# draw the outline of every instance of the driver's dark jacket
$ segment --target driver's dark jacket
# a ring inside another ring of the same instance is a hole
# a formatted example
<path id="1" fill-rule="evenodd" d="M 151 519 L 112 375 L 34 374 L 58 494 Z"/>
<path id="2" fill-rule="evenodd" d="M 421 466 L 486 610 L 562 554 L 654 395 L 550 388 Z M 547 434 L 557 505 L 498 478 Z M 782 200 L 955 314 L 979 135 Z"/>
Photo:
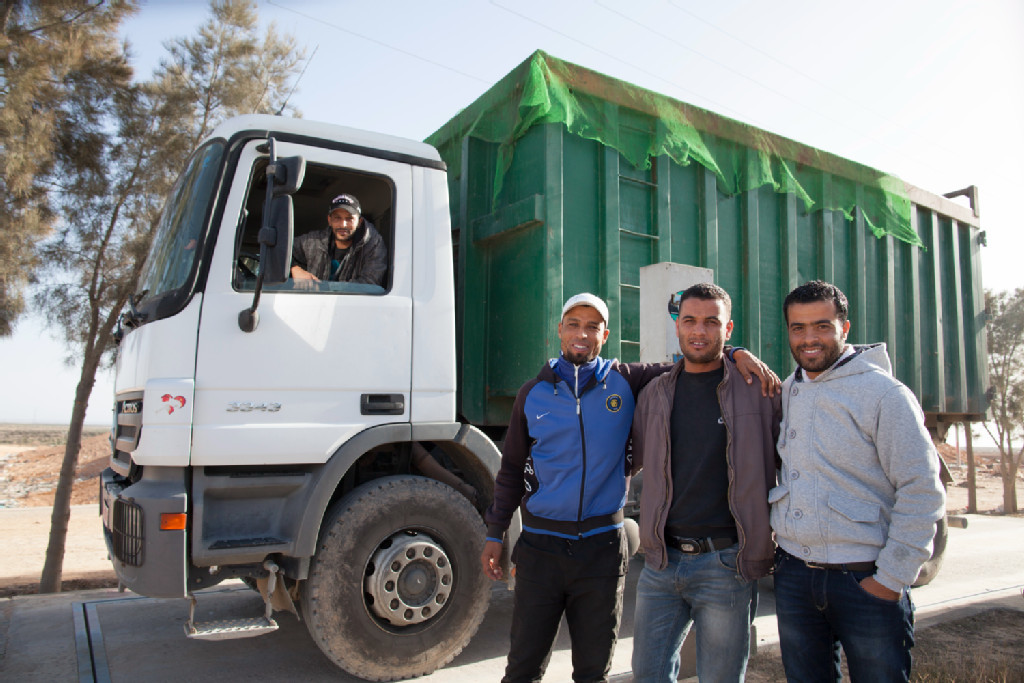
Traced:
<path id="1" fill-rule="evenodd" d="M 294 238 L 292 266 L 297 265 L 321 280 L 327 280 L 374 284 L 384 287 L 388 261 L 387 248 L 382 237 L 369 221 L 363 218 L 353 236 L 352 246 L 348 250 L 335 277 L 331 277 L 331 267 L 330 246 L 333 235 L 329 228 L 310 232 Z"/>

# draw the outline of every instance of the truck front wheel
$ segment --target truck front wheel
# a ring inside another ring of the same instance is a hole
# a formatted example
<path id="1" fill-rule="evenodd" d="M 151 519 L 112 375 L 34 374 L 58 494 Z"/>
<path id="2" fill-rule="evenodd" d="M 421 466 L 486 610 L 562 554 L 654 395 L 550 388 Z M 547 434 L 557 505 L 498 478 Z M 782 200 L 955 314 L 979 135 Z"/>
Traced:
<path id="1" fill-rule="evenodd" d="M 308 629 L 321 650 L 343 670 L 365 679 L 380 681 L 402 679 L 428 674 L 451 661 L 465 647 L 480 625 L 487 608 L 491 586 L 477 564 L 486 533 L 479 514 L 460 493 L 440 482 L 416 476 L 392 476 L 376 479 L 351 492 L 331 508 L 324 523 L 302 595 L 302 610 Z"/>

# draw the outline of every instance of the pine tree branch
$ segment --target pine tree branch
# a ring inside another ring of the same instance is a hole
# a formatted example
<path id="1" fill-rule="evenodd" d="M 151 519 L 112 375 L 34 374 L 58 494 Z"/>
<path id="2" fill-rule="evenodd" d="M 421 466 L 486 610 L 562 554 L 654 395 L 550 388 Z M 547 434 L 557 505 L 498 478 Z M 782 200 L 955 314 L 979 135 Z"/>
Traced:
<path id="1" fill-rule="evenodd" d="M 47 31 L 56 27 L 71 25 L 75 24 L 81 18 L 91 13 L 100 9 L 104 4 L 105 0 L 97 0 L 96 5 L 88 5 L 81 11 L 67 18 L 62 18 L 56 21 L 31 28 L 22 29 L 11 34 L 14 35 L 32 35 Z"/>

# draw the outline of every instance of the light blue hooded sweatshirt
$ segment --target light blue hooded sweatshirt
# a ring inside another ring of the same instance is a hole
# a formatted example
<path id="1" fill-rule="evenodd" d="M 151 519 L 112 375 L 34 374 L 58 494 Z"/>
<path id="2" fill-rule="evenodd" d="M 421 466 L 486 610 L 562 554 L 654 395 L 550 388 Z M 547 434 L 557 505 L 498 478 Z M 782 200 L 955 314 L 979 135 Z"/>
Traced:
<path id="1" fill-rule="evenodd" d="M 936 522 L 945 512 L 945 494 L 939 478 L 938 457 L 924 423 L 922 409 L 909 389 L 893 377 L 884 344 L 855 347 L 854 355 L 845 357 L 812 380 L 798 370 L 784 381 L 782 392 L 783 418 L 778 444 L 781 466 L 778 486 L 769 492 L 771 522 L 779 547 L 801 560 L 835 564 L 870 561 L 877 563 L 875 580 L 897 593 L 914 582 L 923 563 L 930 557 Z"/>

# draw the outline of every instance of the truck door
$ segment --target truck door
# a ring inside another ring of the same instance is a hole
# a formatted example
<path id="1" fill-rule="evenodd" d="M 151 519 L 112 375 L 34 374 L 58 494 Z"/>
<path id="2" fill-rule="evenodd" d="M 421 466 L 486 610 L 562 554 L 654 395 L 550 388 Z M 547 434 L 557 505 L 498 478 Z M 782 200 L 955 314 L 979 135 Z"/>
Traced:
<path id="1" fill-rule="evenodd" d="M 230 186 L 204 298 L 198 339 L 192 465 L 325 463 L 338 446 L 371 425 L 409 421 L 411 378 L 412 310 L 412 173 L 407 164 L 300 144 L 277 142 L 278 156 L 302 155 L 306 160 L 305 181 L 294 197 L 296 239 L 319 230 L 325 243 L 329 238 L 327 216 L 332 199 L 344 193 L 358 198 L 363 216 L 381 234 L 388 253 L 388 268 L 382 285 L 321 281 L 302 288 L 295 280 L 262 290 L 257 328 L 248 334 L 239 328 L 238 313 L 251 305 L 259 251 L 257 241 L 265 190 L 266 157 L 258 150 L 260 140 L 244 146 Z"/>

